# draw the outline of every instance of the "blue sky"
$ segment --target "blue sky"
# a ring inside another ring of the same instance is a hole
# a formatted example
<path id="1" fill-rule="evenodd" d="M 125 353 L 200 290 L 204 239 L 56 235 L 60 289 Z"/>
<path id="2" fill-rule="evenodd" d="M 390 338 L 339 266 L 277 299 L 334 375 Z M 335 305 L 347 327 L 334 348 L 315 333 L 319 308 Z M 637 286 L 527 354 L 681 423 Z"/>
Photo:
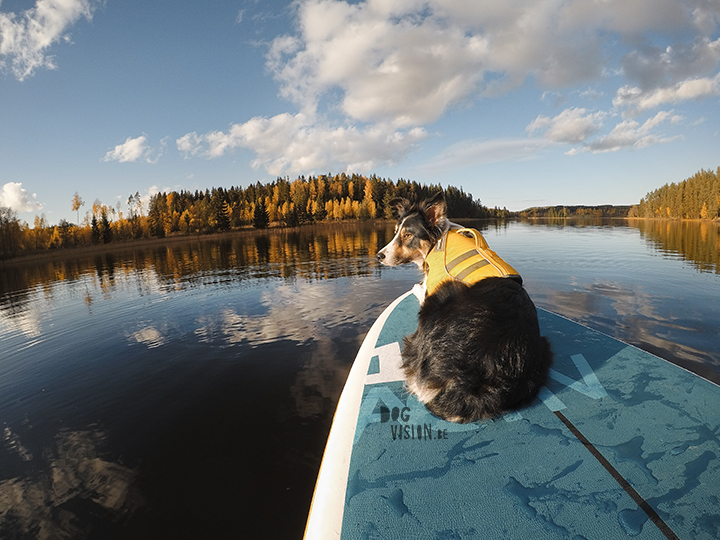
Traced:
<path id="1" fill-rule="evenodd" d="M 49 223 L 77 220 L 70 203 L 76 190 L 85 201 L 80 217 L 97 200 L 126 212 L 128 196 L 137 192 L 146 197 L 159 191 L 241 186 L 287 176 L 348 172 L 460 186 L 487 205 L 517 210 L 542 204 L 634 204 L 649 191 L 720 164 L 720 3 L 714 0 L 372 0 L 353 2 L 330 0 L 267 1 L 107 0 L 0 0 L 0 205 L 12 207 L 25 222 L 43 213 Z"/>

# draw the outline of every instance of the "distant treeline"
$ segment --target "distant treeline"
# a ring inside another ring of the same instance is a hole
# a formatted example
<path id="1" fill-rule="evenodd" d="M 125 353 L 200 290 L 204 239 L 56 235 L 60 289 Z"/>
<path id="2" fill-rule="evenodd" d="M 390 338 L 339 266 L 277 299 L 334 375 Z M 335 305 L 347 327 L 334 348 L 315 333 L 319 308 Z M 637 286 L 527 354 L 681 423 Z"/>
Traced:
<path id="1" fill-rule="evenodd" d="M 630 211 L 630 217 L 649 218 L 694 219 L 717 219 L 720 215 L 720 166 L 716 172 L 701 170 L 693 176 L 677 184 L 667 184 L 656 190 L 647 194 L 637 206 L 633 206 Z"/>
<path id="2" fill-rule="evenodd" d="M 450 217 L 459 218 L 509 217 L 507 209 L 489 209 L 460 188 L 421 184 L 403 179 L 394 181 L 373 176 L 343 175 L 302 176 L 291 182 L 288 178 L 279 178 L 273 182 L 252 184 L 247 187 L 214 188 L 203 191 L 175 191 L 153 194 L 146 205 L 138 192 L 127 199 L 127 211 L 123 212 L 120 203 L 115 207 L 104 205 L 97 199 L 78 225 L 63 220 L 57 225 L 49 225 L 43 216 L 36 216 L 33 228 L 18 219 L 12 210 L 0 207 L 0 259 L 44 250 L 128 241 L 136 239 L 211 233 L 249 227 L 292 226 L 313 222 L 392 218 L 394 209 L 388 202 L 396 197 L 425 199 L 439 190 L 444 191 Z M 86 204 L 77 192 L 70 203 L 72 211 L 80 215 L 80 209 Z"/>
<path id="3" fill-rule="evenodd" d="M 516 214 L 523 218 L 537 218 L 535 217 L 550 218 L 585 217 L 627 217 L 631 206 L 615 206 L 611 205 L 591 206 L 585 206 L 578 205 L 574 206 L 561 206 L 535 207 L 524 210 Z"/>
<path id="4" fill-rule="evenodd" d="M 679 183 L 667 184 L 658 189 L 647 194 L 638 205 L 628 206 L 603 205 L 599 206 L 553 206 L 528 208 L 514 215 L 524 218 L 559 218 L 588 216 L 593 217 L 615 217 L 681 219 L 706 219 L 715 220 L 720 219 L 720 166 L 717 171 L 701 170 L 693 176 Z"/>

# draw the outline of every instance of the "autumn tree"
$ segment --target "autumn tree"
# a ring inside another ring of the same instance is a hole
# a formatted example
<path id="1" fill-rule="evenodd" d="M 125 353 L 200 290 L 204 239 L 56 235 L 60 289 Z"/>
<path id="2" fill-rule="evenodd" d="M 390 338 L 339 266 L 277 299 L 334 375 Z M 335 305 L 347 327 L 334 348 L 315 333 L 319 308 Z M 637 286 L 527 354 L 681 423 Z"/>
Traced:
<path id="1" fill-rule="evenodd" d="M 71 202 L 72 202 L 72 211 L 76 211 L 77 214 L 78 226 L 80 222 L 79 217 L 79 210 L 85 203 L 81 197 L 79 195 L 77 191 L 76 191 Z"/>
<path id="2" fill-rule="evenodd" d="M 142 237 L 142 228 L 140 222 L 142 211 L 142 201 L 139 192 L 137 192 L 133 195 L 129 195 L 127 203 L 129 211 L 129 221 L 132 238 L 136 239 Z"/>
<path id="3" fill-rule="evenodd" d="M 34 230 L 4 210 L 2 217 L 2 256 L 12 256 L 26 249 L 45 249 L 70 245 L 85 245 L 154 236 L 163 237 L 173 234 L 208 233 L 253 225 L 257 228 L 266 228 L 272 223 L 293 226 L 309 221 L 315 222 L 354 219 L 392 218 L 395 209 L 387 205 L 394 196 L 422 199 L 442 188 L 402 179 L 396 181 L 370 176 L 343 173 L 336 175 L 301 176 L 291 182 L 289 178 L 280 178 L 265 184 L 257 182 L 244 188 L 234 187 L 152 194 L 146 207 L 138 191 L 128 197 L 126 218 L 119 207 L 106 206 L 96 199 L 82 226 L 62 222 L 56 227 L 48 224 L 44 217 L 36 218 Z M 482 217 L 493 213 L 460 189 L 448 188 L 444 192 L 451 208 L 451 217 Z M 699 203 L 697 212 L 709 217 L 716 215 L 720 202 L 717 197 L 714 202 Z M 79 221 L 79 209 L 86 204 L 76 191 L 71 206 Z M 699 196 L 704 202 L 707 198 L 703 191 Z"/>
<path id="4" fill-rule="evenodd" d="M 639 203 L 634 211 L 639 217 L 650 218 L 699 219 L 715 219 L 720 216 L 720 167 L 717 172 L 702 170 L 691 177 L 679 183 L 666 184 L 646 195 Z"/>

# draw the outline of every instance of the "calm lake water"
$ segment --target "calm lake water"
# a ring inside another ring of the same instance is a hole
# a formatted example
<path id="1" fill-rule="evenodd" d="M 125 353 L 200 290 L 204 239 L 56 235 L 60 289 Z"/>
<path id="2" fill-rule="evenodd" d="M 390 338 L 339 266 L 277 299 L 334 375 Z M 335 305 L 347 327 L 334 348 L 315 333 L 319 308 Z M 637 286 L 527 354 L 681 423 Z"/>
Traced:
<path id="1" fill-rule="evenodd" d="M 301 538 L 314 484 L 335 406 L 356 351 L 373 321 L 388 304 L 422 278 L 415 267 L 387 268 L 374 263 L 373 254 L 391 238 L 392 223 L 305 227 L 296 231 L 247 232 L 228 236 L 176 241 L 166 246 L 131 247 L 109 253 L 0 267 L 0 487 L 0 538 L 145 539 Z M 491 247 L 519 270 L 536 304 L 632 343 L 720 383 L 720 233 L 712 223 L 586 221 L 477 223 Z"/>

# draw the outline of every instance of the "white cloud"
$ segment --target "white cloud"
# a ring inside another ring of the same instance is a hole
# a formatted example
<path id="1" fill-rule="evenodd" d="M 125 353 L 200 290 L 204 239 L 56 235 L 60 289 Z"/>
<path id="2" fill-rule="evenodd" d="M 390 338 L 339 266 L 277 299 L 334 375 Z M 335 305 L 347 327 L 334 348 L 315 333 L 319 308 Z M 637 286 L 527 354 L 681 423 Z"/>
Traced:
<path id="1" fill-rule="evenodd" d="M 146 142 L 147 136 L 143 135 L 134 139 L 130 137 L 127 138 L 125 142 L 117 146 L 112 150 L 107 152 L 103 160 L 106 161 L 133 162 L 141 158 L 147 150 Z"/>
<path id="2" fill-rule="evenodd" d="M 712 42 L 710 38 L 697 36 L 691 43 L 667 43 L 660 47 L 645 46 L 632 51 L 622 58 L 622 63 L 623 74 L 631 80 L 636 81 L 638 86 L 647 90 L 675 85 L 680 82 L 696 78 L 701 75 L 715 72 L 720 61 L 720 38 Z"/>
<path id="3" fill-rule="evenodd" d="M 633 120 L 625 120 L 616 125 L 609 134 L 587 144 L 583 150 L 595 153 L 613 152 L 629 148 L 640 149 L 652 145 L 666 143 L 676 139 L 678 137 L 663 137 L 653 131 L 664 122 L 675 123 L 679 120 L 678 116 L 666 111 L 661 111 L 651 118 L 647 120 L 642 124 Z"/>
<path id="4" fill-rule="evenodd" d="M 565 3 L 560 11 L 563 24 L 574 28 L 585 27 L 593 30 L 597 29 L 618 34 L 628 39 L 635 38 L 649 32 L 678 32 L 697 29 L 696 20 L 698 14 L 703 13 L 710 15 L 718 10 L 711 3 L 693 0 L 604 0 L 600 2 L 589 2 L 582 0 L 573 0 Z"/>
<path id="5" fill-rule="evenodd" d="M 466 143 L 446 149 L 438 162 L 485 162 L 528 157 L 550 143 L 581 144 L 598 133 L 609 116 L 621 111 L 628 117 L 671 103 L 718 94 L 720 6 L 701 0 L 537 0 L 531 3 L 518 0 L 362 0 L 353 3 L 335 0 L 297 0 L 295 32 L 275 38 L 267 49 L 266 66 L 278 83 L 280 96 L 292 102 L 300 112 L 232 124 L 227 131 L 188 133 L 175 142 L 183 155 L 216 158 L 241 147 L 256 153 L 250 165 L 264 168 L 272 174 L 371 166 L 399 161 L 428 135 L 424 127 L 441 118 L 450 108 L 493 98 L 529 82 L 551 92 L 564 89 L 580 98 L 599 100 L 606 90 L 578 96 L 578 89 L 591 83 L 620 80 L 612 114 L 572 106 L 554 117 L 539 116 L 526 128 L 530 134 L 542 132 L 544 141 L 520 138 Z M 577 151 L 606 151 L 630 146 L 636 148 L 668 140 L 631 121 Z"/>
<path id="6" fill-rule="evenodd" d="M 658 88 L 649 91 L 645 91 L 638 87 L 625 86 L 619 89 L 613 101 L 614 106 L 620 108 L 626 108 L 626 115 L 633 116 L 643 111 L 656 108 L 666 104 L 720 95 L 720 73 L 712 78 L 704 78 L 687 80 L 670 87 Z"/>
<path id="7" fill-rule="evenodd" d="M 82 17 L 91 20 L 94 9 L 94 0 L 37 0 L 35 6 L 18 15 L 11 13 L 0 13 L 0 68 L 5 69 L 8 64 L 14 76 L 21 81 L 30 76 L 39 68 L 55 69 L 56 67 L 52 56 L 48 55 L 48 49 L 58 41 L 69 41 L 68 30 Z"/>
<path id="8" fill-rule="evenodd" d="M 517 161 L 533 159 L 544 149 L 548 147 L 549 143 L 541 139 L 525 138 L 518 139 L 468 140 L 452 145 L 431 161 L 420 167 L 426 173 L 443 173 L 456 167 L 463 167 L 508 161 Z"/>
<path id="9" fill-rule="evenodd" d="M 449 25 L 436 15 L 424 16 L 425 2 L 387 2 L 371 1 L 354 4 L 321 0 L 310 0 L 299 5 L 298 36 L 281 36 L 274 41 L 269 53 L 267 65 L 281 85 L 281 95 L 297 104 L 305 111 L 315 111 L 322 95 L 335 88 L 342 90 L 340 109 L 347 116 L 357 121 L 388 122 L 398 126 L 415 126 L 437 120 L 450 104 L 463 99 L 479 87 L 482 77 L 482 68 L 488 53 L 486 41 L 481 36 L 469 35 L 460 27 Z"/>
<path id="10" fill-rule="evenodd" d="M 627 75 L 644 81 L 657 77 L 674 82 L 714 69 L 720 59 L 720 40 L 712 42 L 708 35 L 717 29 L 718 8 L 689 0 L 610 0 L 602 2 L 540 0 L 528 3 L 513 1 L 506 2 L 445 0 L 369 0 L 352 4 L 327 0 L 306 0 L 299 3 L 297 34 L 274 39 L 267 57 L 267 66 L 281 85 L 281 95 L 299 105 L 305 111 L 317 111 L 322 98 L 337 98 L 337 106 L 347 117 L 364 122 L 381 121 L 400 126 L 416 126 L 436 121 L 451 105 L 483 95 L 496 96 L 532 78 L 544 88 L 567 87 L 604 77 L 610 61 L 609 41 L 623 40 L 642 44 L 644 33 L 653 32 L 673 40 L 680 32 L 693 36 L 690 42 L 669 43 L 662 54 L 644 45 L 631 50 L 622 61 Z"/>
<path id="11" fill-rule="evenodd" d="M 153 185 L 149 187 L 145 194 L 140 197 L 141 209 L 142 212 L 149 212 L 150 201 L 152 197 L 160 193 L 168 193 L 172 191 L 177 190 L 177 188 L 164 187 L 161 189 L 157 185 Z"/>
<path id="12" fill-rule="evenodd" d="M 588 113 L 584 108 L 572 108 L 565 110 L 561 113 L 553 118 L 541 115 L 536 118 L 527 128 L 528 133 L 532 134 L 539 130 L 545 130 L 544 137 L 550 141 L 562 143 L 580 143 L 599 130 L 606 115 L 602 112 Z"/>
<path id="13" fill-rule="evenodd" d="M 44 206 L 37 201 L 36 194 L 30 194 L 22 187 L 22 183 L 9 182 L 4 185 L 0 194 L 0 206 L 8 207 L 18 212 L 28 212 L 39 211 Z"/>
<path id="14" fill-rule="evenodd" d="M 140 137 L 134 138 L 128 137 L 124 143 L 117 145 L 104 156 L 103 161 L 133 162 L 141 160 L 151 163 L 156 163 L 162 154 L 167 143 L 167 138 L 163 139 L 157 148 L 151 148 L 147 143 L 147 135 L 141 135 Z"/>
<path id="15" fill-rule="evenodd" d="M 244 148 L 252 150 L 256 156 L 251 162 L 252 168 L 264 167 L 271 175 L 279 175 L 328 170 L 339 166 L 349 171 L 367 172 L 380 163 L 394 163 L 403 158 L 417 142 L 426 138 L 427 134 L 423 129 L 398 130 L 389 125 L 379 124 L 364 128 L 348 127 L 334 127 L 324 121 L 315 121 L 314 117 L 299 113 L 295 115 L 282 114 L 269 118 L 256 117 L 242 124 L 234 124 L 225 132 L 216 131 L 202 135 L 188 133 L 176 141 L 177 147 L 186 157 L 199 155 L 210 158 L 215 158 L 235 149 Z"/>

